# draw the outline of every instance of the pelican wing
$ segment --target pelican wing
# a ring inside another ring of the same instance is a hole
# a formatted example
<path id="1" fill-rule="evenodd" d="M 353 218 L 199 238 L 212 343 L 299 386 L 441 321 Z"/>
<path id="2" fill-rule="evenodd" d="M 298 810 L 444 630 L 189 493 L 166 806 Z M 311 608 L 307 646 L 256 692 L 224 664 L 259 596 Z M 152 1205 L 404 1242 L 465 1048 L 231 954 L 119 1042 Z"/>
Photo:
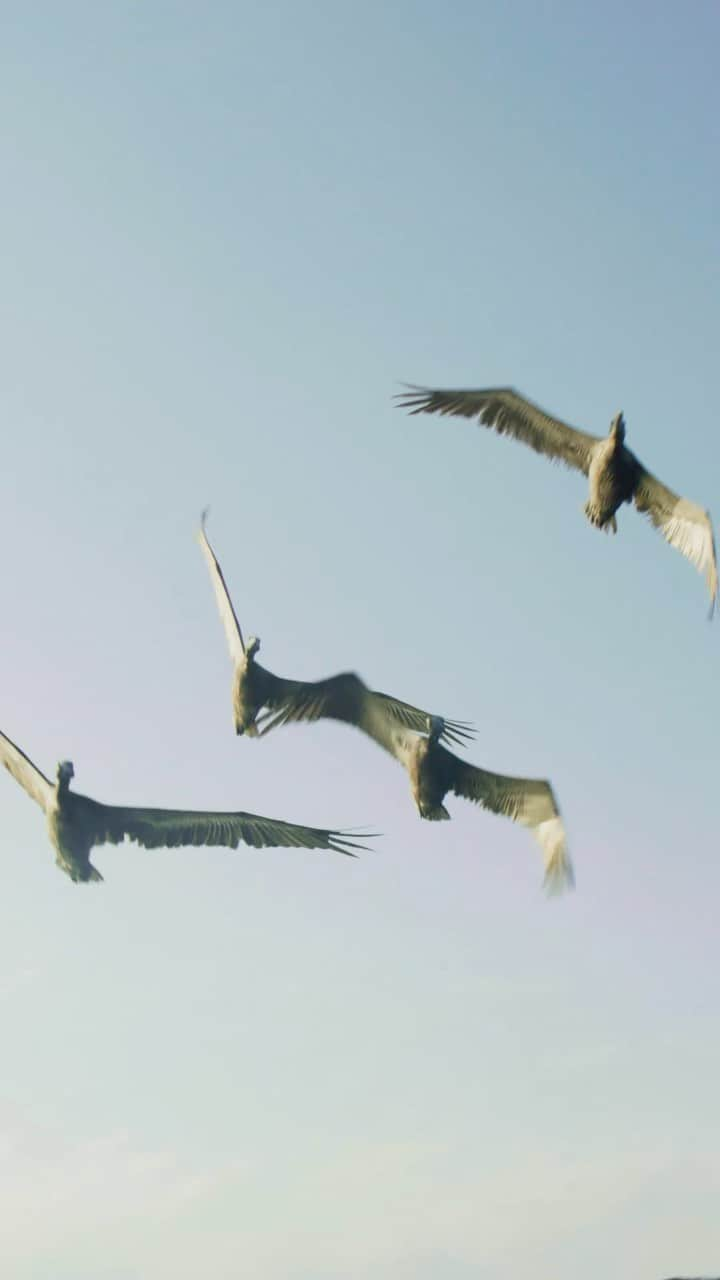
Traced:
<path id="1" fill-rule="evenodd" d="M 45 812 L 54 789 L 51 783 L 26 755 L 23 751 L 0 731 L 0 761 L 12 776 L 37 803 Z"/>
<path id="2" fill-rule="evenodd" d="M 543 851 L 545 866 L 544 884 L 548 892 L 557 892 L 574 884 L 572 865 L 568 854 L 565 830 L 551 784 L 544 780 L 526 779 L 499 775 L 468 764 L 440 747 L 448 789 L 499 815 L 507 817 L 531 829 Z"/>
<path id="3" fill-rule="evenodd" d="M 393 751 L 390 742 L 393 731 L 399 728 L 411 729 L 417 732 L 427 732 L 428 713 L 418 708 L 387 695 L 369 689 L 356 673 L 347 672 L 316 682 L 283 682 L 286 688 L 277 694 L 283 704 L 276 713 L 266 718 L 264 731 L 295 721 L 313 721 L 323 718 L 338 720 L 358 727 L 386 749 Z M 464 722 L 444 721 L 443 736 L 446 741 L 461 745 L 474 735 L 471 727 Z"/>
<path id="4" fill-rule="evenodd" d="M 528 445 L 535 451 L 588 474 L 593 452 L 599 438 L 581 431 L 546 413 L 538 406 L 510 387 L 473 390 L 435 390 L 417 386 L 409 386 L 408 391 L 395 397 L 399 407 L 408 409 L 412 415 L 424 412 L 478 419 L 482 424 L 495 429 L 499 435 L 508 434 Z"/>
<path id="5" fill-rule="evenodd" d="M 648 517 L 669 543 L 681 552 L 705 577 L 711 597 L 710 614 L 714 611 L 718 593 L 718 569 L 713 529 L 709 514 L 706 510 L 676 494 L 664 485 L 638 463 L 639 472 L 634 497 L 637 509 Z"/>
<path id="6" fill-rule="evenodd" d="M 381 692 L 367 690 L 368 700 L 374 700 L 381 709 L 399 726 L 416 732 L 427 733 L 428 727 L 428 719 L 436 719 L 440 718 Z M 443 724 L 440 740 L 463 747 L 475 737 L 475 731 L 469 723 L 442 718 Z"/>
<path id="7" fill-rule="evenodd" d="M 258 686 L 262 696 L 262 707 L 267 709 L 264 718 L 281 709 L 290 701 L 301 696 L 302 690 L 306 687 L 304 682 L 278 676 L 256 661 L 254 665 L 256 676 L 260 678 Z"/>
<path id="8" fill-rule="evenodd" d="M 241 630 L 221 568 L 207 537 L 206 528 L 207 508 L 202 514 L 198 540 L 207 563 L 220 615 L 225 631 L 230 654 L 235 664 L 241 660 L 245 652 L 245 646 Z"/>
<path id="9" fill-rule="evenodd" d="M 146 848 L 197 846 L 221 846 L 235 849 L 241 843 L 254 847 L 293 847 L 329 849 L 351 856 L 356 856 L 355 851 L 366 848 L 353 833 L 304 826 L 242 812 L 212 812 L 109 806 L 76 794 L 73 799 L 80 804 L 83 819 L 93 836 L 93 844 L 119 844 L 126 838 Z"/>

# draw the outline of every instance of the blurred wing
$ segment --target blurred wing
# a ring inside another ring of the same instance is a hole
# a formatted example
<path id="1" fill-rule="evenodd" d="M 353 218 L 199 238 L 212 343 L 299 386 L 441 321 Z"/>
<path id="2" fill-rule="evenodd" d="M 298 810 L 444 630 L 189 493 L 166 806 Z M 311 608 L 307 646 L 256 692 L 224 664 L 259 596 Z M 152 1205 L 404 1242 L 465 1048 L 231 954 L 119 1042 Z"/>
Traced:
<path id="1" fill-rule="evenodd" d="M 418 732 L 427 732 L 428 713 L 420 709 L 384 694 L 370 690 L 355 673 L 347 672 L 316 682 L 284 682 L 284 704 L 276 714 L 266 719 L 264 732 L 294 721 L 313 721 L 323 718 L 335 719 L 358 727 L 387 750 L 393 751 L 391 740 L 394 732 L 401 727 Z M 445 740 L 461 745 L 473 736 L 472 728 L 463 722 L 445 721 L 443 733 Z"/>
<path id="2" fill-rule="evenodd" d="M 296 847 L 329 849 L 355 857 L 355 851 L 366 848 L 352 833 L 304 826 L 242 812 L 207 812 L 110 806 L 76 795 L 75 799 L 82 802 L 83 818 L 93 832 L 93 844 L 119 844 L 126 838 L 146 848 L 197 846 L 221 846 L 235 849 L 241 843 L 254 847 Z"/>
<path id="3" fill-rule="evenodd" d="M 377 691 L 368 691 L 368 699 L 373 700 L 381 710 L 400 726 L 415 732 L 428 734 L 428 718 L 436 720 L 440 718 L 390 696 Z M 443 726 L 439 740 L 463 747 L 475 737 L 475 731 L 468 722 L 460 722 L 442 718 Z"/>
<path id="4" fill-rule="evenodd" d="M 257 687 L 262 696 L 261 706 L 269 709 L 257 721 L 258 725 L 285 706 L 288 702 L 302 695 L 302 691 L 305 687 L 304 682 L 288 679 L 276 675 L 255 661 L 256 680 L 260 676 L 260 682 Z"/>
<path id="5" fill-rule="evenodd" d="M 424 412 L 478 419 L 482 424 L 495 429 L 499 435 L 508 434 L 528 445 L 535 451 L 588 474 L 594 448 L 599 438 L 581 431 L 547 414 L 538 406 L 511 388 L 495 388 L 475 390 L 434 390 L 421 387 L 411 386 L 408 391 L 395 397 L 399 407 L 408 409 L 412 415 Z"/>
<path id="6" fill-rule="evenodd" d="M 202 512 L 201 525 L 197 537 L 207 563 L 219 611 L 226 635 L 229 651 L 234 662 L 240 662 L 245 652 L 245 648 L 241 630 L 222 571 L 207 537 L 205 528 L 208 508 Z"/>
<path id="7" fill-rule="evenodd" d="M 12 776 L 39 805 L 45 812 L 54 790 L 53 786 L 45 776 L 22 751 L 8 738 L 0 731 L 0 761 Z"/>
<path id="8" fill-rule="evenodd" d="M 567 850 L 566 835 L 551 785 L 545 780 L 524 779 L 499 775 L 468 764 L 443 749 L 448 775 L 448 789 L 499 815 L 505 816 L 531 829 L 543 851 L 545 866 L 544 886 L 551 893 L 574 886 L 572 865 Z"/>
<path id="9" fill-rule="evenodd" d="M 713 530 L 709 513 L 695 504 L 678 496 L 638 464 L 639 474 L 634 496 L 637 509 L 648 517 L 669 543 L 680 551 L 705 576 L 711 599 L 710 612 L 711 616 L 717 600 L 718 588 L 718 569 Z"/>
<path id="10" fill-rule="evenodd" d="M 394 725 L 392 719 L 367 697 L 370 692 L 358 676 L 348 672 L 315 682 L 295 681 L 295 688 L 286 690 L 287 695 L 282 706 L 275 713 L 263 718 L 263 733 L 292 722 L 312 722 L 322 718 L 334 719 L 360 728 L 387 750 L 392 752 L 391 736 Z"/>

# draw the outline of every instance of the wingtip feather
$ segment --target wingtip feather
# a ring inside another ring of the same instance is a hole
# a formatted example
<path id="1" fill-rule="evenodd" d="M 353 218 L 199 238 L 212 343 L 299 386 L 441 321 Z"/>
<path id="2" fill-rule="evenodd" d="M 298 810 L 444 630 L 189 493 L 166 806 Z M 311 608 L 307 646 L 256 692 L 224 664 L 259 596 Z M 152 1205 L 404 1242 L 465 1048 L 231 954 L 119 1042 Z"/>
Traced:
<path id="1" fill-rule="evenodd" d="M 552 896 L 574 888 L 575 884 L 574 870 L 568 853 L 565 831 L 561 817 L 557 815 L 539 824 L 535 829 L 535 835 L 543 851 L 545 863 L 544 887 L 547 893 Z"/>

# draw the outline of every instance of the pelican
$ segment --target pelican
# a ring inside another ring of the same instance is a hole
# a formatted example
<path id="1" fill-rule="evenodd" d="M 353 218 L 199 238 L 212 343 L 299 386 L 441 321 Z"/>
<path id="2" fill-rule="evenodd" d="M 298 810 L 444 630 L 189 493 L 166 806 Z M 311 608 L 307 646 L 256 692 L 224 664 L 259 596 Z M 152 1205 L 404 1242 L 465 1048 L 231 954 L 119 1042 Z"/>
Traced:
<path id="1" fill-rule="evenodd" d="M 351 833 L 307 827 L 243 812 L 215 812 L 146 808 L 131 808 L 103 804 L 69 789 L 75 771 L 71 761 L 60 761 L 54 785 L 12 741 L 0 731 L 0 761 L 15 779 L 45 812 L 50 840 L 56 851 L 56 865 L 76 882 L 102 881 L 103 877 L 90 862 L 90 854 L 95 846 L 107 843 L 120 844 L 126 838 L 145 848 L 192 846 L 223 846 L 235 849 L 240 842 L 255 847 L 297 847 L 330 849 L 351 856 L 364 847 Z"/>
<path id="2" fill-rule="evenodd" d="M 253 635 L 245 642 L 223 573 L 206 534 L 207 508 L 202 515 L 198 539 L 207 563 L 234 668 L 232 694 L 233 714 L 236 733 L 254 737 L 292 719 L 315 720 L 322 718 L 336 719 L 356 726 L 373 737 L 382 732 L 385 722 L 420 731 L 425 727 L 428 713 L 402 701 L 370 689 L 354 672 L 345 672 L 325 680 L 310 682 L 283 679 L 265 668 L 255 659 L 261 642 Z M 461 745 L 473 736 L 470 726 L 463 722 L 444 720 L 443 736 L 446 741 Z"/>
<path id="3" fill-rule="evenodd" d="M 445 726 L 441 717 L 427 716 L 423 725 L 424 733 L 415 732 L 394 722 L 386 716 L 375 715 L 362 726 L 377 743 L 396 758 L 407 770 L 415 803 L 421 818 L 433 821 L 450 819 L 450 815 L 442 802 L 448 790 L 471 800 L 489 810 L 530 827 L 541 846 L 545 859 L 545 888 L 552 893 L 574 885 L 572 866 L 567 852 L 565 832 L 551 785 L 546 781 L 502 776 L 468 764 L 441 745 Z M 305 705 L 301 696 L 296 701 L 291 700 L 264 725 L 263 734 L 281 723 L 310 717 L 303 714 Z"/>
<path id="4" fill-rule="evenodd" d="M 613 417 L 607 438 L 600 438 L 579 430 L 550 415 L 511 387 L 474 390 L 436 390 L 410 385 L 407 391 L 394 398 L 413 414 L 425 412 L 472 418 L 502 434 L 510 434 L 536 451 L 584 473 L 589 478 L 589 497 L 584 510 L 591 524 L 606 531 L 617 532 L 616 512 L 623 503 L 633 501 L 639 512 L 648 516 L 655 528 L 705 576 L 711 599 L 710 617 L 714 610 L 718 592 L 718 570 L 712 522 L 706 510 L 674 493 L 647 471 L 639 460 L 625 445 L 626 427 L 622 412 Z"/>
<path id="5" fill-rule="evenodd" d="M 547 781 L 503 776 L 472 765 L 460 759 L 441 745 L 442 721 L 437 717 L 428 717 L 426 736 L 396 730 L 392 736 L 392 752 L 408 772 L 413 797 L 420 816 L 431 821 L 448 820 L 450 815 L 442 802 L 448 791 L 468 799 L 495 813 L 509 818 L 531 829 L 543 852 L 545 866 L 544 887 L 551 894 L 574 886 L 574 876 L 567 848 L 565 831 L 551 784 Z"/>

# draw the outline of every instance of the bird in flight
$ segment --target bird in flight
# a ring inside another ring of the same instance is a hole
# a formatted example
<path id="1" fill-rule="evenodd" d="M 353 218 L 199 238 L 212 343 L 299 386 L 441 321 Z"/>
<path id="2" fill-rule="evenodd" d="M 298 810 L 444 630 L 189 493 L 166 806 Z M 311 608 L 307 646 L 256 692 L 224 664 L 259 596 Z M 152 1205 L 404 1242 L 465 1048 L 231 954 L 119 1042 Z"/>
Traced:
<path id="1" fill-rule="evenodd" d="M 617 532 L 616 512 L 624 502 L 634 502 L 638 511 L 647 516 L 668 542 L 682 553 L 705 577 L 710 595 L 710 616 L 714 611 L 718 593 L 718 571 L 713 529 L 709 514 L 706 510 L 673 492 L 654 477 L 625 445 L 626 428 L 623 414 L 618 412 L 612 420 L 608 436 L 603 438 L 581 431 L 546 413 L 537 405 L 510 387 L 472 390 L 445 390 L 411 386 L 395 397 L 399 407 L 408 409 L 411 414 L 434 413 L 477 419 L 481 424 L 495 429 L 500 435 L 507 434 L 530 446 L 535 451 L 584 473 L 589 478 L 589 496 L 584 511 L 592 524 L 606 531 Z"/>
<path id="2" fill-rule="evenodd" d="M 235 849 L 241 843 L 256 847 L 296 847 L 329 849 L 351 856 L 364 847 L 352 833 L 314 828 L 242 812 L 216 812 L 116 806 L 103 804 L 69 789 L 75 770 L 69 761 L 59 762 L 54 785 L 17 746 L 0 731 L 0 761 L 15 779 L 45 812 L 50 840 L 56 851 L 56 864 L 75 882 L 102 881 L 102 877 L 90 861 L 90 853 L 96 845 L 122 843 L 125 838 L 145 848 L 196 846 L 222 846 Z"/>
<path id="3" fill-rule="evenodd" d="M 441 745 L 445 724 L 440 717 L 426 716 L 422 734 L 392 721 L 389 717 L 377 715 L 363 727 L 371 737 L 405 767 L 410 779 L 412 794 L 421 817 L 433 821 L 450 819 L 450 815 L 442 802 L 448 791 L 474 801 L 490 811 L 510 818 L 530 828 L 541 846 L 545 860 L 545 888 L 552 893 L 574 885 L 574 876 L 567 849 L 565 832 L 551 785 L 547 781 L 502 776 L 468 764 Z M 301 694 L 298 699 L 291 699 L 270 721 L 263 732 L 267 732 L 276 724 L 304 718 L 305 703 Z"/>
<path id="4" fill-rule="evenodd" d="M 385 732 L 385 726 L 395 725 L 420 731 L 424 729 L 428 713 L 407 703 L 371 689 L 355 673 L 345 672 L 321 681 L 310 682 L 281 678 L 263 667 L 255 658 L 260 646 L 259 638 L 252 636 L 245 642 L 223 573 L 206 534 L 207 508 L 202 515 L 198 539 L 206 560 L 234 668 L 232 695 L 233 713 L 236 733 L 257 736 L 292 720 L 336 719 L 354 725 L 373 737 Z M 461 745 L 473 736 L 472 728 L 464 722 L 444 720 L 443 736 L 446 741 Z"/>
<path id="5" fill-rule="evenodd" d="M 552 787 L 548 781 L 504 776 L 469 764 L 446 749 L 441 742 L 443 723 L 439 717 L 427 717 L 425 735 L 392 727 L 378 741 L 403 765 L 409 776 L 412 794 L 420 817 L 431 821 L 448 820 L 450 815 L 442 802 L 448 791 L 475 802 L 493 813 L 507 817 L 531 829 L 543 852 L 545 867 L 544 885 L 549 894 L 574 887 L 574 875 L 567 848 L 566 834 Z"/>

